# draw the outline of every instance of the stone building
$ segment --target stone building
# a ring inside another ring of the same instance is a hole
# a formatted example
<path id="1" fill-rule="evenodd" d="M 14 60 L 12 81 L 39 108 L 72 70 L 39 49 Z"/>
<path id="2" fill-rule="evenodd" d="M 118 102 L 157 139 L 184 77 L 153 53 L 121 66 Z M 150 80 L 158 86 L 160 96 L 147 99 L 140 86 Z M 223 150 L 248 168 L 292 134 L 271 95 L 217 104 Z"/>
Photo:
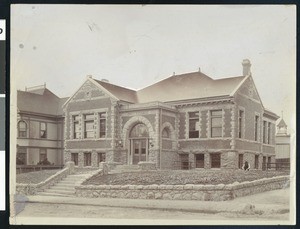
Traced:
<path id="1" fill-rule="evenodd" d="M 46 159 L 52 164 L 57 165 L 64 165 L 63 156 L 63 117 L 62 106 L 67 98 L 59 98 L 45 87 L 47 86 L 45 85 L 29 88 L 24 91 L 17 91 L 17 149 L 17 165 L 34 165 Z"/>
<path id="2" fill-rule="evenodd" d="M 290 136 L 287 131 L 287 126 L 283 118 L 281 118 L 277 126 L 276 141 L 276 162 L 281 163 L 279 162 L 290 163 Z"/>
<path id="3" fill-rule="evenodd" d="M 62 106 L 64 121 L 64 161 L 73 160 L 78 167 L 97 167 L 100 161 L 114 162 L 130 165 L 145 161 L 154 163 L 158 169 L 186 168 L 197 168 L 212 169 L 216 168 L 231 169 L 241 168 L 244 162 L 248 161 L 252 169 L 264 169 L 262 165 L 271 162 L 275 162 L 275 122 L 280 117 L 265 108 L 260 98 L 252 78 L 250 70 L 251 64 L 249 60 L 243 60 L 243 76 L 220 79 L 213 79 L 199 71 L 180 75 L 174 75 L 140 90 L 133 90 L 112 84 L 105 80 L 96 80 L 90 75 L 80 87 Z"/>

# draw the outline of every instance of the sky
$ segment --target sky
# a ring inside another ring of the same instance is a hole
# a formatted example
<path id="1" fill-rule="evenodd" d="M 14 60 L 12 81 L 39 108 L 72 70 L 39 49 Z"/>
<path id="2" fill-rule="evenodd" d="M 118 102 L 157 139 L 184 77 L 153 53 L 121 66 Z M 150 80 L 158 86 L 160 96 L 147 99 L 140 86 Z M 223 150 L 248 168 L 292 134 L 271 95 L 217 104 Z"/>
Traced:
<path id="1" fill-rule="evenodd" d="M 296 7 L 291 5 L 187 5 L 183 6 L 169 5 L 44 5 L 12 5 L 11 20 L 11 80 L 12 88 L 23 90 L 27 87 L 46 84 L 48 89 L 61 97 L 71 96 L 81 85 L 85 80 L 87 75 L 91 75 L 96 79 L 107 79 L 111 83 L 134 89 L 140 89 L 175 74 L 198 71 L 200 67 L 202 72 L 215 79 L 242 75 L 242 59 L 248 59 L 252 62 L 251 71 L 255 84 L 265 107 L 271 110 L 280 116 L 282 112 L 291 133 L 295 131 L 296 108 Z"/>

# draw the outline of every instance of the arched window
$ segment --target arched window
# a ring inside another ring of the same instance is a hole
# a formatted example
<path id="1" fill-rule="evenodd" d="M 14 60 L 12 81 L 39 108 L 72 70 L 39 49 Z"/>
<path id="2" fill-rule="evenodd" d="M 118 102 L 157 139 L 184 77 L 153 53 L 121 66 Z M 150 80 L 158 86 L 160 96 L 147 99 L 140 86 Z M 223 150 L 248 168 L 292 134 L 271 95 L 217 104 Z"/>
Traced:
<path id="1" fill-rule="evenodd" d="M 23 121 L 20 121 L 18 124 L 18 136 L 22 138 L 26 138 L 27 136 L 27 123 Z"/>
<path id="2" fill-rule="evenodd" d="M 165 127 L 162 132 L 162 138 L 170 138 L 170 132 L 168 127 Z"/>
<path id="3" fill-rule="evenodd" d="M 149 137 L 148 130 L 147 126 L 144 124 L 140 123 L 136 125 L 135 125 L 132 129 L 129 136 L 132 138 L 147 137 Z"/>

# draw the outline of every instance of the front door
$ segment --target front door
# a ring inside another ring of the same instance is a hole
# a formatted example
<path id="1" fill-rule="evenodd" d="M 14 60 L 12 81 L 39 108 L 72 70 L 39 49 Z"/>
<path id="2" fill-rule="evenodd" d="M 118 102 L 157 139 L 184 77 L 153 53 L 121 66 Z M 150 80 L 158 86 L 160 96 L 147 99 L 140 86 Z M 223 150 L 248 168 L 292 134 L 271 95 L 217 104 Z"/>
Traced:
<path id="1" fill-rule="evenodd" d="M 147 140 L 145 139 L 133 139 L 132 142 L 132 156 L 133 154 L 132 163 L 134 164 L 138 164 L 138 162 L 142 161 L 146 161 L 147 145 Z"/>

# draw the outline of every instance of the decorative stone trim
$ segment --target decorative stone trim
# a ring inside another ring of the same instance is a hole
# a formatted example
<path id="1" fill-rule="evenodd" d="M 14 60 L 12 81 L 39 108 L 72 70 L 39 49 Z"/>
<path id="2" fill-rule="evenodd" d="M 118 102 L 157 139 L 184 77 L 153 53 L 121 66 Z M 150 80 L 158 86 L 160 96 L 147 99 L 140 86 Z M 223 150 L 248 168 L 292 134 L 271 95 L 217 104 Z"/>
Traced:
<path id="1" fill-rule="evenodd" d="M 160 199 L 189 200 L 212 201 L 220 201 L 231 200 L 237 197 L 245 196 L 266 191 L 283 188 L 289 186 L 289 176 L 282 176 L 280 177 L 266 178 L 254 181 L 238 183 L 238 182 L 226 185 L 222 184 L 216 185 L 195 185 L 191 184 L 181 185 L 97 185 L 99 186 L 91 185 L 85 185 L 75 186 L 77 197 L 102 198 L 116 198 L 139 199 Z"/>
<path id="2" fill-rule="evenodd" d="M 231 149 L 234 150 L 236 147 L 236 141 L 235 143 L 236 137 L 236 105 L 234 105 L 231 109 L 231 137 L 232 139 L 230 145 L 231 145 Z"/>
<path id="3" fill-rule="evenodd" d="M 176 142 L 176 136 L 174 128 L 171 123 L 167 122 L 166 122 L 162 124 L 161 131 L 163 131 L 165 127 L 169 128 L 170 132 L 170 139 L 172 142 L 172 149 L 175 149 L 177 147 Z"/>

